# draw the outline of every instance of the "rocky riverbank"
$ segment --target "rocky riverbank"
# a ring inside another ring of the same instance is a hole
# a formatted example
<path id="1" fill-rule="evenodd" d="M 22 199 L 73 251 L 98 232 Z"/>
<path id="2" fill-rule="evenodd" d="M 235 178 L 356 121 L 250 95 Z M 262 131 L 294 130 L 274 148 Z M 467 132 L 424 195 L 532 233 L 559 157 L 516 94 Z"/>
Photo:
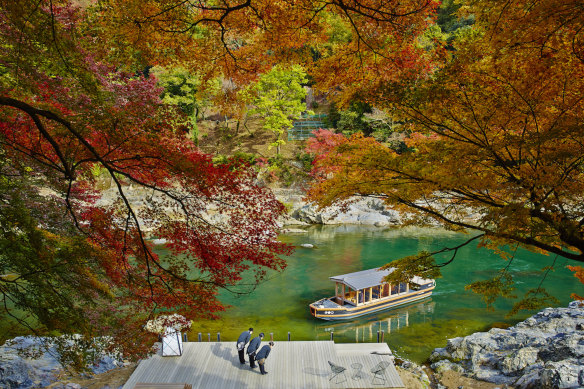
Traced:
<path id="1" fill-rule="evenodd" d="M 576 388 L 584 386 L 584 305 L 578 302 L 571 302 L 567 308 L 548 308 L 508 329 L 494 328 L 487 332 L 476 333 L 469 336 L 450 339 L 445 348 L 436 349 L 430 357 L 431 367 L 438 373 L 452 370 L 469 377 L 502 385 L 510 385 L 517 388 Z"/>
<path id="2" fill-rule="evenodd" d="M 22 336 L 10 340 L 0 347 L 0 389 L 10 389 L 21 388 L 25 389 L 47 387 L 58 389 L 80 389 L 81 385 L 71 382 L 59 382 L 69 374 L 58 361 L 59 349 L 58 345 L 45 338 L 30 336 Z M 82 379 L 90 379 L 94 376 L 127 366 L 130 364 L 107 354 L 100 354 L 88 368 L 87 372 L 78 377 Z"/>
<path id="3" fill-rule="evenodd" d="M 330 225 L 339 225 L 343 224 L 360 225 L 366 225 L 382 227 L 401 224 L 402 219 L 400 214 L 396 211 L 387 207 L 381 199 L 371 198 L 355 198 L 350 201 L 346 207 L 339 205 L 334 205 L 325 209 L 320 209 L 315 205 L 304 200 L 305 195 L 301 190 L 280 188 L 278 189 L 273 189 L 276 198 L 285 205 L 288 210 L 288 216 L 281 219 L 280 223 L 284 226 L 321 224 Z"/>

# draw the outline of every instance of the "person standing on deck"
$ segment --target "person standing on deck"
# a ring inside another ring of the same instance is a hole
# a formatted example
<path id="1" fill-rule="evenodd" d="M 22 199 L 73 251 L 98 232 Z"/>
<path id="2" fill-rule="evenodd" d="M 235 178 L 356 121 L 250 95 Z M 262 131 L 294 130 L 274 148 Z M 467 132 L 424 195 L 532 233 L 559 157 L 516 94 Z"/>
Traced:
<path id="1" fill-rule="evenodd" d="M 257 349 L 258 350 L 262 340 L 264 336 L 264 333 L 260 333 L 259 336 L 256 337 L 251 340 L 248 346 L 247 351 L 248 357 L 249 355 L 250 366 L 252 369 L 256 367 L 254 362 L 256 354 Z"/>
<path id="2" fill-rule="evenodd" d="M 247 331 L 242 332 L 239 337 L 236 344 L 238 350 L 239 358 L 241 364 L 245 364 L 244 354 L 244 350 L 245 346 L 249 341 L 252 333 L 253 333 L 253 328 L 249 328 L 249 330 Z"/>
<path id="3" fill-rule="evenodd" d="M 268 345 L 263 346 L 256 356 L 256 360 L 257 360 L 259 365 L 261 374 L 264 375 L 268 373 L 265 369 L 265 361 L 274 345 L 274 342 L 270 341 Z"/>

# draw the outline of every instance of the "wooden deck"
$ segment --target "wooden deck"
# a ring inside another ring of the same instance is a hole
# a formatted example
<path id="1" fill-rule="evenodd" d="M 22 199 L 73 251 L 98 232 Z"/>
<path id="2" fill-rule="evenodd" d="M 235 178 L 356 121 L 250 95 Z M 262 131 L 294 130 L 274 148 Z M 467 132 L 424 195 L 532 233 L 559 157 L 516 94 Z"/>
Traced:
<path id="1" fill-rule="evenodd" d="M 240 365 L 234 342 L 185 342 L 183 355 L 178 357 L 165 357 L 155 355 L 146 360 L 142 360 L 122 389 L 133 389 L 137 383 L 182 383 L 191 384 L 193 388 L 209 389 L 224 388 L 274 389 L 323 388 L 403 388 L 404 386 L 392 362 L 385 372 L 385 384 L 378 380 L 373 381 L 373 374 L 369 371 L 382 360 L 393 361 L 390 351 L 386 343 L 335 344 L 331 341 L 277 341 L 265 364 L 268 375 L 261 376 L 258 368 L 250 369 L 249 364 Z M 331 372 L 328 361 L 347 368 L 346 373 L 340 375 L 341 382 L 337 384 L 334 379 L 330 382 Z M 356 370 L 350 366 L 354 363 L 362 364 L 362 378 L 352 378 Z"/>

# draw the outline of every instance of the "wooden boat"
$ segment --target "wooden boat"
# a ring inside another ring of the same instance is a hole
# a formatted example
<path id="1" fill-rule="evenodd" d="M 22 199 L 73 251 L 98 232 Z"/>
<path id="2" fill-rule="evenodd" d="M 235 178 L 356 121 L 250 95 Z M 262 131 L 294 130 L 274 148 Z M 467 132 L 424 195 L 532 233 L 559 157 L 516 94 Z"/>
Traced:
<path id="1" fill-rule="evenodd" d="M 345 320 L 391 308 L 426 298 L 430 296 L 435 287 L 435 280 L 415 276 L 408 283 L 390 284 L 383 282 L 383 278 L 395 269 L 381 270 L 375 268 L 367 270 L 330 277 L 335 283 L 335 296 L 319 300 L 309 305 L 311 314 L 317 318 L 327 320 Z"/>

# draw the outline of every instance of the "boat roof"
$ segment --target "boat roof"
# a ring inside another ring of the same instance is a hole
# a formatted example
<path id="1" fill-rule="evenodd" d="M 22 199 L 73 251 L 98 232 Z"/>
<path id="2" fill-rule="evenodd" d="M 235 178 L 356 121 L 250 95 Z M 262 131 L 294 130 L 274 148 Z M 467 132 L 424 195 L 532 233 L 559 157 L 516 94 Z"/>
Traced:
<path id="1" fill-rule="evenodd" d="M 380 268 L 371 269 L 329 277 L 333 281 L 342 283 L 355 290 L 358 290 L 371 287 L 382 284 L 382 279 L 396 269 L 392 268 L 384 270 L 379 270 Z M 426 279 L 416 276 L 415 276 L 409 281 L 421 285 L 426 284 L 432 281 L 431 279 Z"/>

